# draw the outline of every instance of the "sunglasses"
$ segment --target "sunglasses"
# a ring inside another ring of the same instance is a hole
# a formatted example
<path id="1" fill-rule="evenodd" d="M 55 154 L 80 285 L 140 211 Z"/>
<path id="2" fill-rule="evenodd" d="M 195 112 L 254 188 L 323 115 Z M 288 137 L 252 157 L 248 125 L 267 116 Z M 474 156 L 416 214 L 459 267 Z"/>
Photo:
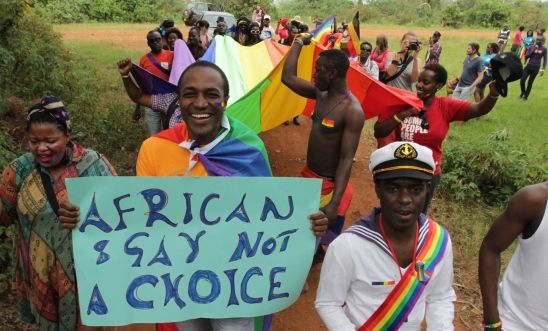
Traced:
<path id="1" fill-rule="evenodd" d="M 372 51 L 372 49 L 364 48 L 360 48 L 361 51 L 370 52 Z"/>
<path id="2" fill-rule="evenodd" d="M 250 30 L 250 33 L 253 34 L 260 34 L 260 31 L 258 30 Z"/>

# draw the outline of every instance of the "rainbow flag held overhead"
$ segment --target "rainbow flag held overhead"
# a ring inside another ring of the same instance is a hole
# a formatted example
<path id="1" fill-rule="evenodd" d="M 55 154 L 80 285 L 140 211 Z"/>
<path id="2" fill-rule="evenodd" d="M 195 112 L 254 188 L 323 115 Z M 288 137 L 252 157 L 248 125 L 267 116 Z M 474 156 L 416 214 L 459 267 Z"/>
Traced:
<path id="1" fill-rule="evenodd" d="M 310 32 L 315 40 L 318 41 L 325 39 L 329 35 L 335 31 L 336 27 L 336 18 L 333 14 L 332 16 L 328 17 L 324 22 L 315 29 Z"/>
<path id="2" fill-rule="evenodd" d="M 310 100 L 296 94 L 281 82 L 282 71 L 285 57 L 269 74 L 244 96 L 229 106 L 227 110 L 228 115 L 238 119 L 247 125 L 256 132 L 267 131 L 294 117 L 303 113 L 309 115 L 312 111 L 316 100 Z M 392 111 L 407 107 L 422 108 L 422 101 L 412 92 L 390 87 L 374 79 L 366 73 L 359 63 L 352 61 L 347 76 L 347 83 L 351 92 L 360 102 L 365 114 L 366 119 L 378 116 L 386 111 Z M 298 77 L 308 81 L 312 81 L 315 60 L 325 48 L 313 40 L 311 45 L 303 47 L 298 61 Z"/>
<path id="3" fill-rule="evenodd" d="M 229 105 L 239 99 L 264 79 L 282 59 L 289 47 L 268 39 L 252 46 L 243 46 L 236 42 L 233 38 L 226 36 L 216 36 L 201 59 L 215 63 L 223 70 L 229 80 L 230 94 Z"/>

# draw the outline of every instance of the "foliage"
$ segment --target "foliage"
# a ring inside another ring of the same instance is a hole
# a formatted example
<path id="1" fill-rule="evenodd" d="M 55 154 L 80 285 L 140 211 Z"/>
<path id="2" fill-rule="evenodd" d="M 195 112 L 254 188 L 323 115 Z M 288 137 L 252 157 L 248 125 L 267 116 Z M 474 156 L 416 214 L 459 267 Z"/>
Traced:
<path id="1" fill-rule="evenodd" d="M 182 2 L 174 0 L 34 0 L 34 7 L 45 9 L 53 23 L 78 23 L 90 21 L 105 22 L 152 22 L 159 23 L 162 19 L 178 17 L 182 11 L 183 7 Z"/>
<path id="2" fill-rule="evenodd" d="M 476 0 L 473 6 L 468 9 L 464 12 L 465 22 L 469 25 L 479 25 L 485 27 L 500 27 L 502 23 L 510 21 L 512 10 L 512 5 L 496 0 Z"/>
<path id="3" fill-rule="evenodd" d="M 442 12 L 442 20 L 441 22 L 444 27 L 449 27 L 458 28 L 462 24 L 464 15 L 460 8 L 458 4 L 454 3 L 451 3 L 444 8 Z"/>
<path id="4" fill-rule="evenodd" d="M 508 134 L 505 129 L 492 134 L 488 140 L 477 144 L 463 144 L 450 147 L 444 153 L 444 162 L 442 166 L 442 175 L 443 179 L 439 189 L 441 193 L 452 197 L 460 201 L 476 201 L 481 199 L 487 203 L 496 205 L 506 203 L 515 191 L 524 186 L 548 180 L 548 172 L 540 156 L 510 147 L 507 142 Z"/>
<path id="5" fill-rule="evenodd" d="M 276 8 L 272 0 L 228 0 L 224 1 L 217 1 L 224 5 L 225 11 L 232 13 L 236 18 L 243 17 L 251 17 L 253 10 L 258 3 L 264 11 L 271 16 L 273 21 L 274 21 L 277 16 Z"/>
<path id="6" fill-rule="evenodd" d="M 300 15 L 302 19 L 306 21 L 306 18 L 314 16 L 325 18 L 333 14 L 344 19 L 350 20 L 355 10 L 353 2 L 349 0 L 334 1 L 326 0 L 317 0 L 303 1 L 291 0 L 289 1 L 283 1 L 279 6 L 278 10 L 281 16 L 291 18 L 296 15 Z"/>

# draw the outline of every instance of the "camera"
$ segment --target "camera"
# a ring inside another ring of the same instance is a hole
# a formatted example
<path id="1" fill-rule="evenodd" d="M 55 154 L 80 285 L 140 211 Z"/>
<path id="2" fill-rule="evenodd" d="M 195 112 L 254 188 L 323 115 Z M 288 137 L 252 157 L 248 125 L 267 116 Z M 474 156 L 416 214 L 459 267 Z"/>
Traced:
<path id="1" fill-rule="evenodd" d="M 412 50 L 413 51 L 418 50 L 420 43 L 419 41 L 410 41 L 408 45 L 408 50 Z"/>

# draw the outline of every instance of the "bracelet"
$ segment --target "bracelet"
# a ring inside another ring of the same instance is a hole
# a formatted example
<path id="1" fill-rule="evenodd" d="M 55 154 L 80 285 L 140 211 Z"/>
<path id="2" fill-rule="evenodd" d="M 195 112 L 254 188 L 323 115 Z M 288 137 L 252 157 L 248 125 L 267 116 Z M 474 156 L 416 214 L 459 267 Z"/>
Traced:
<path id="1" fill-rule="evenodd" d="M 129 78 L 130 78 L 130 75 L 128 74 L 124 75 L 121 75 L 122 79 Z"/>
<path id="2" fill-rule="evenodd" d="M 397 115 L 396 113 L 393 117 L 393 119 L 399 123 L 402 123 L 402 121 Z"/>
<path id="3" fill-rule="evenodd" d="M 294 39 L 293 44 L 295 44 L 295 43 L 300 45 L 303 46 L 304 46 L 304 43 L 302 39 Z"/>
<path id="4" fill-rule="evenodd" d="M 400 63 L 400 62 L 396 60 L 392 60 L 391 63 L 391 64 L 396 65 L 398 66 Z"/>
<path id="5" fill-rule="evenodd" d="M 495 96 L 497 97 L 491 95 L 489 92 L 488 96 L 489 98 L 494 99 L 495 99 L 495 100 L 499 98 L 499 96 Z"/>
<path id="6" fill-rule="evenodd" d="M 499 319 L 499 321 L 494 323 L 486 324 L 485 321 L 482 321 L 482 326 L 487 329 L 494 329 L 498 328 L 502 326 L 502 323 Z"/>

